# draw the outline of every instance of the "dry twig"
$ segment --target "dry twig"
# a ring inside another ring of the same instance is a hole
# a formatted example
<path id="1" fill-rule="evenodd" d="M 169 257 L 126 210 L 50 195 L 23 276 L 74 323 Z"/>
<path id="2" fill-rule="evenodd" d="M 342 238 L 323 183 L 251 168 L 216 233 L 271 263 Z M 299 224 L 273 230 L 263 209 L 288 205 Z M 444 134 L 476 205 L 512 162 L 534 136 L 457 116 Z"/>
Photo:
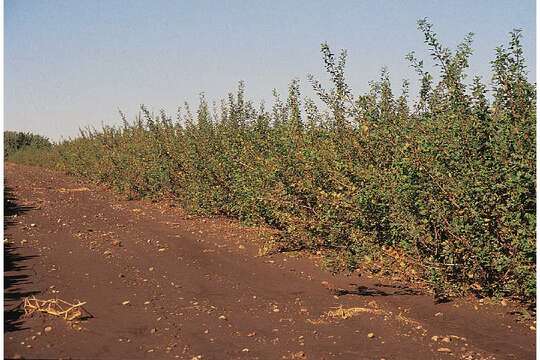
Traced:
<path id="1" fill-rule="evenodd" d="M 40 312 L 55 316 L 61 317 L 68 321 L 70 321 L 81 318 L 84 314 L 91 315 L 83 306 L 87 302 L 77 302 L 76 304 L 72 304 L 63 300 L 59 299 L 40 300 L 33 296 L 31 297 L 27 297 L 23 299 L 23 308 L 25 312 L 25 316 L 29 316 L 35 312 Z"/>

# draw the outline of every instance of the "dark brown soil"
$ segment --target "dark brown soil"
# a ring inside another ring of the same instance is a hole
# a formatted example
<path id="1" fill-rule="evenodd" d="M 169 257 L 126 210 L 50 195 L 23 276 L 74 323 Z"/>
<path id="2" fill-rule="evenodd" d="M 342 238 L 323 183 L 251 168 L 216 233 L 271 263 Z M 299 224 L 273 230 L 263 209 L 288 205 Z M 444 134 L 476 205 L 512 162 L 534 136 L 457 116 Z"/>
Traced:
<path id="1" fill-rule="evenodd" d="M 436 305 L 431 296 L 423 294 L 411 287 L 379 280 L 360 273 L 333 276 L 319 267 L 316 260 L 301 254 L 258 255 L 261 229 L 248 229 L 225 219 L 192 218 L 164 204 L 119 199 L 105 189 L 83 183 L 62 174 L 39 168 L 5 164 L 6 194 L 13 199 L 5 204 L 4 277 L 4 344 L 6 358 L 137 359 L 141 358 L 164 359 L 412 359 L 533 359 L 535 355 L 535 332 L 528 327 L 533 323 L 518 323 L 510 305 L 490 305 L 474 300 L 463 300 Z M 76 324 L 46 314 L 24 317 L 18 305 L 23 297 L 33 295 L 40 299 L 58 298 L 71 302 L 81 299 L 92 316 Z M 341 306 L 344 317 L 329 316 L 329 312 Z"/>

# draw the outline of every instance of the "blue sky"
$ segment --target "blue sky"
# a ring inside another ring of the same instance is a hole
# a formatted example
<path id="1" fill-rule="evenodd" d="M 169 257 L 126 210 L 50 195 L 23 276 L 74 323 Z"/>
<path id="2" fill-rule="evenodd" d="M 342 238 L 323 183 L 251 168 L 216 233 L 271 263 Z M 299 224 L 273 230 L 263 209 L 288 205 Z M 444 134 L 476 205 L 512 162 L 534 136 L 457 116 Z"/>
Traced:
<path id="1" fill-rule="evenodd" d="M 246 82 L 248 98 L 270 102 L 273 87 L 284 94 L 291 79 L 299 78 L 307 91 L 306 74 L 312 73 L 324 79 L 319 52 L 321 42 L 327 41 L 333 49 L 346 48 L 349 54 L 347 69 L 349 82 L 356 93 L 365 91 L 368 81 L 376 79 L 382 66 L 387 66 L 397 89 L 402 78 L 417 79 L 404 57 L 411 50 L 427 57 L 423 44 L 423 37 L 416 28 L 418 18 L 429 17 L 444 44 L 454 48 L 469 31 L 476 33 L 470 73 L 482 75 L 487 84 L 495 47 L 506 42 L 508 32 L 515 28 L 523 29 L 525 51 L 531 79 L 535 79 L 535 2 L 531 0 L 497 1 L 248 1 L 59 1 L 5 0 L 4 120 L 5 129 L 37 132 L 53 139 L 77 135 L 79 127 L 119 124 L 118 107 L 132 117 L 143 103 L 156 110 L 163 108 L 171 113 L 186 100 L 195 106 L 199 92 L 205 92 L 210 100 L 217 100 L 235 88 L 239 79 Z"/>

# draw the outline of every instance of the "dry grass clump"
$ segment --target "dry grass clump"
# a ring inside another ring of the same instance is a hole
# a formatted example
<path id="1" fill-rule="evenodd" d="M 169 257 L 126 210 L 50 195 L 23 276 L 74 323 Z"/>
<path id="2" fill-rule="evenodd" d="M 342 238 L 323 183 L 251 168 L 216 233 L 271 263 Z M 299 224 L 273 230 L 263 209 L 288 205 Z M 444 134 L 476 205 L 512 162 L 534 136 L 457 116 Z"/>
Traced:
<path id="1" fill-rule="evenodd" d="M 77 302 L 76 305 L 60 299 L 39 300 L 33 296 L 24 298 L 22 306 L 26 316 L 30 316 L 35 312 L 39 312 L 54 316 L 60 317 L 67 321 L 71 321 L 82 318 L 84 316 L 90 314 L 83 307 L 87 302 Z"/>
<path id="2" fill-rule="evenodd" d="M 341 306 L 327 312 L 325 316 L 332 318 L 347 319 L 358 315 L 367 313 L 377 315 L 382 315 L 385 313 L 380 309 L 368 308 L 362 307 L 358 307 L 344 308 Z"/>

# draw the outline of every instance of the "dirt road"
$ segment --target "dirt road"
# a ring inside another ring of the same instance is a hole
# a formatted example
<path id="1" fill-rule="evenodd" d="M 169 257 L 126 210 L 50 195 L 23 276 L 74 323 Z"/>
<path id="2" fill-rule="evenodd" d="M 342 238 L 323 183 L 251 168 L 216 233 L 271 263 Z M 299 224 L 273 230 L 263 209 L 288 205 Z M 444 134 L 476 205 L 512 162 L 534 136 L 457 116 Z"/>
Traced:
<path id="1" fill-rule="evenodd" d="M 58 173 L 38 168 L 5 164 L 7 194 L 13 199 L 5 205 L 4 277 L 5 313 L 5 357 L 10 358 L 136 359 L 435 359 L 534 359 L 536 334 L 527 325 L 516 322 L 510 306 L 492 305 L 463 300 L 435 305 L 432 298 L 400 284 L 384 283 L 360 273 L 334 276 L 320 269 L 315 260 L 296 254 L 281 254 L 268 257 L 258 257 L 258 230 L 244 228 L 228 220 L 191 218 L 178 209 L 143 201 L 127 201 L 116 198 L 112 193 Z M 93 315 L 77 325 L 49 315 L 25 317 L 15 307 L 22 297 L 31 295 L 43 299 L 58 298 L 72 302 L 78 299 L 86 302 L 85 308 Z"/>

